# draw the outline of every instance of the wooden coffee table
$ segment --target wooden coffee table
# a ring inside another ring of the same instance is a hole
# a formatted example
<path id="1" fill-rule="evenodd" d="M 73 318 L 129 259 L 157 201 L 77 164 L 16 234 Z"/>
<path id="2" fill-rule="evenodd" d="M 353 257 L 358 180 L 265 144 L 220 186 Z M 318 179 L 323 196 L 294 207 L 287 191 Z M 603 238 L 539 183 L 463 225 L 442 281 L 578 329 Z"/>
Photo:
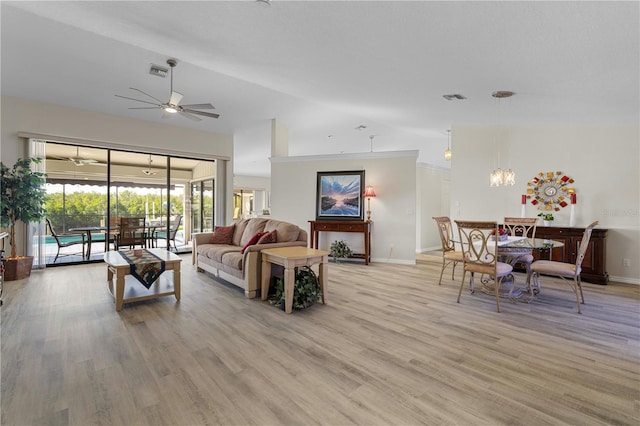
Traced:
<path id="1" fill-rule="evenodd" d="M 180 300 L 181 283 L 180 278 L 180 272 L 181 258 L 175 254 L 165 249 L 154 248 L 146 250 L 165 262 L 165 271 L 173 270 L 173 282 L 167 279 L 162 280 L 159 278 L 148 290 L 136 280 L 135 284 L 128 286 L 125 290 L 125 276 L 130 275 L 131 265 L 116 251 L 108 251 L 104 256 L 104 260 L 107 264 L 107 270 L 108 288 L 110 292 L 115 299 L 116 311 L 121 311 L 123 304 L 131 302 L 152 299 L 169 295 L 175 295 L 176 300 Z M 115 291 L 114 293 L 113 279 L 114 273 L 116 277 Z"/>
<path id="2" fill-rule="evenodd" d="M 266 301 L 268 294 L 271 275 L 271 265 L 276 264 L 284 266 L 285 313 L 291 313 L 293 305 L 293 295 L 295 282 L 295 268 L 302 266 L 311 266 L 319 263 L 319 283 L 322 293 L 321 302 L 326 304 L 328 265 L 328 258 L 329 252 L 321 250 L 314 249 L 298 246 L 293 247 L 285 247 L 261 250 L 262 266 L 261 299 Z"/>

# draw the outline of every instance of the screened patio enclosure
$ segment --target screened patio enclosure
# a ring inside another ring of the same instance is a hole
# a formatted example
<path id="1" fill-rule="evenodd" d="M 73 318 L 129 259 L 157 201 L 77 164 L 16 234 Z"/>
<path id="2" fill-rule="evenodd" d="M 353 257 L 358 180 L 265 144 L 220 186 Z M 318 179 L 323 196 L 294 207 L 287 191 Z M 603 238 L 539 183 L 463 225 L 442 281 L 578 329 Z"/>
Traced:
<path id="1" fill-rule="evenodd" d="M 168 247 L 179 252 L 191 252 L 191 233 L 213 229 L 215 211 L 214 198 L 216 167 L 215 161 L 70 145 L 47 141 L 44 145 L 44 171 L 47 175 L 47 194 L 46 211 L 54 231 L 58 236 L 57 242 L 49 230 L 34 241 L 38 247 L 33 251 L 42 253 L 43 263 L 48 266 L 67 263 L 102 261 L 104 252 L 114 249 L 114 238 L 120 218 L 144 218 L 146 245 L 161 247 Z M 81 244 L 60 248 L 60 256 L 55 260 L 61 241 L 75 241 L 83 232 L 85 241 L 90 240 L 90 256 L 82 256 Z M 202 191 L 195 193 L 194 188 L 203 188 L 209 190 L 203 195 Z M 177 232 L 172 232 L 172 226 L 178 223 Z"/>

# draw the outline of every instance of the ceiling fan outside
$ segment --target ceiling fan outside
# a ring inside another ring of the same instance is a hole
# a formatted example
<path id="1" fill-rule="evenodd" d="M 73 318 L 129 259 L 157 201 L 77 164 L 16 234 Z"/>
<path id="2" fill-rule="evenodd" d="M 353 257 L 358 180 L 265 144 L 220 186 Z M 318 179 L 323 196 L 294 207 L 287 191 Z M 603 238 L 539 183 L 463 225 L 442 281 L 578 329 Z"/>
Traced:
<path id="1" fill-rule="evenodd" d="M 157 173 L 157 171 L 151 169 L 151 165 L 152 161 L 151 155 L 149 155 L 148 165 L 147 169 L 143 169 L 142 172 L 144 174 L 148 176 L 155 176 Z"/>
<path id="2" fill-rule="evenodd" d="M 69 157 L 68 160 L 75 164 L 77 166 L 93 165 L 100 166 L 106 166 L 106 163 L 102 163 L 97 160 L 93 159 L 80 157 L 79 152 L 79 147 L 76 147 L 76 156 L 74 157 Z"/>
<path id="3" fill-rule="evenodd" d="M 120 95 L 114 95 L 117 97 L 153 105 L 152 107 L 132 107 L 128 109 L 155 109 L 159 108 L 165 111 L 162 118 L 167 118 L 176 113 L 194 121 L 201 121 L 200 116 L 212 118 L 219 118 L 219 114 L 197 110 L 202 109 L 216 109 L 211 103 L 197 104 L 179 105 L 184 95 L 173 90 L 173 69 L 177 64 L 176 59 L 168 59 L 167 63 L 170 67 L 171 74 L 170 93 L 170 97 L 168 101 L 164 102 L 149 94 L 139 89 L 131 87 L 130 88 L 156 101 L 152 102 L 146 100 L 142 100 Z"/>

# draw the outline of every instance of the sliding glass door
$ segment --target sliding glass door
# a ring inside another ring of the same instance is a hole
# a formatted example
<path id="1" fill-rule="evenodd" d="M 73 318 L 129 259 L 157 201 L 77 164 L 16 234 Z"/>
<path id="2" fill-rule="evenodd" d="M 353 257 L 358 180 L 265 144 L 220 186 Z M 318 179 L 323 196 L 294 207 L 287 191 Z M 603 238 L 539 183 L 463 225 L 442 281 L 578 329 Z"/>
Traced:
<path id="1" fill-rule="evenodd" d="M 193 232 L 205 232 L 212 231 L 214 226 L 214 178 L 201 181 L 193 182 L 191 186 L 191 214 L 192 218 Z"/>
<path id="2" fill-rule="evenodd" d="M 102 260 L 104 252 L 115 248 L 120 218 L 144 218 L 147 247 L 161 247 L 180 252 L 191 251 L 190 233 L 212 228 L 214 221 L 214 180 L 201 178 L 215 176 L 215 162 L 153 154 L 120 151 L 106 148 L 94 148 L 46 142 L 46 157 L 47 189 L 49 196 L 46 208 L 56 234 L 70 235 L 84 233 L 86 238 L 90 237 L 90 248 L 83 257 L 81 251 L 64 247 L 60 250 L 63 255 L 55 259 L 59 246 L 50 231 L 41 244 L 46 248 L 46 264 L 74 263 Z M 195 202 L 192 196 L 194 184 L 197 188 L 197 195 L 206 202 L 195 201 L 200 211 L 195 215 L 191 206 Z"/>

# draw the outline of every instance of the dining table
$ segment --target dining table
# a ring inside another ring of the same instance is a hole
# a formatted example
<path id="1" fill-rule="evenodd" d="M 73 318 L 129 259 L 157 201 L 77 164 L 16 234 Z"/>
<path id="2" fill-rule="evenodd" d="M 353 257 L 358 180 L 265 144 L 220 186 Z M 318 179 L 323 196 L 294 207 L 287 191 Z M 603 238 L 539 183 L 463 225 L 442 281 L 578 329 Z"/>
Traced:
<path id="1" fill-rule="evenodd" d="M 505 240 L 497 242 L 497 255 L 499 261 L 514 266 L 519 262 L 522 257 L 532 254 L 535 249 L 541 255 L 548 252 L 549 260 L 551 259 L 551 250 L 554 248 L 563 247 L 564 243 L 561 241 L 546 239 L 524 237 L 522 236 L 508 236 Z M 531 299 L 540 292 L 539 286 L 535 283 L 532 287 L 528 280 L 524 288 L 520 287 L 515 288 L 515 293 L 521 294 L 528 293 L 527 299 Z M 527 281 L 529 278 L 527 269 Z"/>
<path id="2" fill-rule="evenodd" d="M 69 231 L 78 232 L 82 232 L 86 233 L 87 237 L 87 244 L 86 259 L 89 260 L 91 255 L 92 239 L 92 232 L 101 233 L 105 233 L 105 253 L 108 248 L 108 235 L 106 235 L 108 227 L 104 226 L 80 226 L 76 227 L 69 228 Z M 108 230 L 117 230 L 119 227 L 112 227 Z"/>
<path id="3" fill-rule="evenodd" d="M 508 236 L 503 240 L 497 240 L 497 253 L 498 261 L 509 264 L 513 267 L 522 257 L 532 254 L 534 250 L 542 254 L 548 252 L 551 259 L 551 249 L 565 246 L 563 242 L 555 240 L 525 237 L 521 236 Z M 513 300 L 519 300 L 530 302 L 540 291 L 539 285 L 535 282 L 532 286 L 528 280 L 524 286 L 518 286 L 514 277 L 512 282 L 509 278 L 504 278 L 504 291 L 502 296 Z M 495 291 L 490 283 L 484 282 L 481 291 L 491 294 Z M 487 243 L 491 251 L 496 244 L 496 240 L 491 240 Z"/>

